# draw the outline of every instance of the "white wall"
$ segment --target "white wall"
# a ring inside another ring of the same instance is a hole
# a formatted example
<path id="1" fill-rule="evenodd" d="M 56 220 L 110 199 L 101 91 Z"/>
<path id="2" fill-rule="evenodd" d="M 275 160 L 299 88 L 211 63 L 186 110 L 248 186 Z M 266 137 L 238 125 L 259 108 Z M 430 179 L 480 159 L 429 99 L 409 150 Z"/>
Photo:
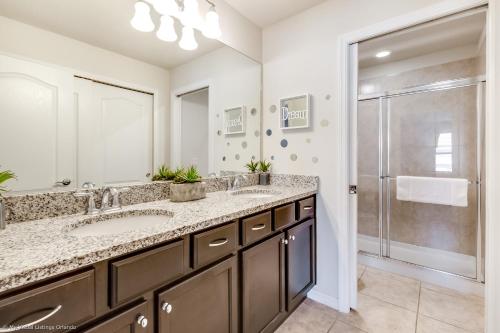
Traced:
<path id="1" fill-rule="evenodd" d="M 158 160 L 168 164 L 170 155 L 169 94 L 169 72 L 159 67 L 153 66 L 100 48 L 16 21 L 0 16 L 0 52 L 59 66 L 69 68 L 76 74 L 87 76 L 105 81 L 114 81 L 126 86 L 158 91 L 159 124 L 161 124 Z"/>
<path id="2" fill-rule="evenodd" d="M 255 131 L 260 131 L 260 119 L 261 65 L 236 51 L 228 47 L 223 47 L 195 60 L 172 69 L 171 74 L 171 88 L 174 93 L 181 93 L 210 84 L 209 99 L 210 108 L 209 123 L 213 123 L 213 128 L 209 134 L 213 147 L 214 162 L 213 167 L 215 172 L 224 171 L 244 171 L 244 165 L 254 156 L 258 159 L 260 155 L 260 136 L 255 136 Z M 245 105 L 247 114 L 246 135 L 223 135 L 223 118 L 224 110 Z M 258 112 L 253 116 L 251 112 L 252 107 Z M 224 155 L 226 157 L 225 161 L 221 160 Z M 220 129 L 221 135 L 216 134 Z M 246 142 L 246 148 L 242 147 Z"/>
<path id="3" fill-rule="evenodd" d="M 208 175 L 208 121 L 209 117 L 208 110 L 208 89 L 202 91 L 186 95 L 182 97 L 181 112 L 181 155 L 182 153 L 181 161 L 184 166 L 196 165 L 202 175 Z"/>
<path id="4" fill-rule="evenodd" d="M 315 291 L 325 297 L 332 306 L 338 297 L 338 280 L 337 231 L 339 226 L 348 222 L 338 220 L 340 209 L 337 205 L 338 170 L 336 133 L 340 130 L 336 122 L 338 118 L 337 97 L 333 95 L 337 88 L 338 68 L 338 37 L 343 34 L 439 2 L 435 0 L 381 0 L 377 1 L 363 0 L 329 0 L 304 12 L 264 29 L 263 34 L 263 85 L 264 89 L 263 108 L 263 130 L 272 129 L 272 136 L 264 136 L 264 159 L 274 156 L 273 171 L 279 173 L 311 174 L 320 176 L 320 189 L 318 205 L 318 284 Z M 281 132 L 278 127 L 278 112 L 273 113 L 269 111 L 270 105 L 279 105 L 279 98 L 297 95 L 304 93 L 312 93 L 312 129 L 306 130 Z M 282 148 L 279 143 L 285 137 L 288 141 L 288 148 Z M 289 157 L 293 152 L 299 156 L 294 163 Z"/>

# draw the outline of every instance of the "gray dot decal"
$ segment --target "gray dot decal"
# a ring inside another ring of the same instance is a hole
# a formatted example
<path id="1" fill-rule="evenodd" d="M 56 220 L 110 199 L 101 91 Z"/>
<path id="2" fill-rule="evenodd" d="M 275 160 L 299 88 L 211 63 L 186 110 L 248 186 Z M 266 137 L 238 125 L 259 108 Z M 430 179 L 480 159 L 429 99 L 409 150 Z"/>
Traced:
<path id="1" fill-rule="evenodd" d="M 328 93 L 325 97 L 326 100 L 330 100 L 331 99 L 331 95 L 329 94 Z"/>
<path id="2" fill-rule="evenodd" d="M 226 143 L 228 147 L 229 146 L 232 144 L 229 142 Z"/>
<path id="3" fill-rule="evenodd" d="M 325 119 L 323 119 L 320 123 L 321 126 L 324 127 L 328 127 L 329 125 L 329 121 Z"/>
<path id="4" fill-rule="evenodd" d="M 224 155 L 222 158 L 222 161 L 226 161 L 226 157 Z"/>
<path id="5" fill-rule="evenodd" d="M 216 114 L 216 117 L 219 118 L 220 116 L 220 114 Z"/>
<path id="6" fill-rule="evenodd" d="M 258 137 L 260 136 L 260 131 L 258 130 L 257 129 L 254 133 L 255 136 Z"/>
<path id="7" fill-rule="evenodd" d="M 257 159 L 256 158 L 254 155 L 250 158 L 253 160 Z"/>
<path id="8" fill-rule="evenodd" d="M 311 139 L 310 138 L 306 138 L 306 143 L 311 143 Z"/>
<path id="9" fill-rule="evenodd" d="M 256 108 L 252 108 L 250 113 L 251 113 L 252 116 L 255 116 L 257 113 L 257 109 Z"/>
<path id="10" fill-rule="evenodd" d="M 246 141 L 243 141 L 241 144 L 243 149 L 247 148 L 248 145 Z"/>
<path id="11" fill-rule="evenodd" d="M 290 158 L 292 161 L 296 161 L 298 157 L 296 154 L 292 154 L 291 153 Z"/>
<path id="12" fill-rule="evenodd" d="M 271 105 L 269 110 L 270 110 L 271 113 L 275 113 L 277 109 L 276 105 Z"/>
<path id="13" fill-rule="evenodd" d="M 318 157 L 314 157 L 313 156 L 312 161 L 314 164 L 318 163 L 319 160 Z"/>
<path id="14" fill-rule="evenodd" d="M 273 154 L 270 158 L 272 160 L 276 159 L 275 158 Z"/>
<path id="15" fill-rule="evenodd" d="M 221 136 L 222 132 L 221 130 L 218 130 L 217 133 L 218 136 Z"/>
<path id="16" fill-rule="evenodd" d="M 280 143 L 281 147 L 286 148 L 288 145 L 288 141 L 286 139 L 282 139 Z"/>
<path id="17" fill-rule="evenodd" d="M 272 134 L 272 130 L 271 129 L 267 129 L 266 132 L 267 136 L 271 136 Z"/>
<path id="18" fill-rule="evenodd" d="M 236 154 L 235 157 L 236 160 L 239 160 L 240 159 L 240 155 L 238 154 Z"/>

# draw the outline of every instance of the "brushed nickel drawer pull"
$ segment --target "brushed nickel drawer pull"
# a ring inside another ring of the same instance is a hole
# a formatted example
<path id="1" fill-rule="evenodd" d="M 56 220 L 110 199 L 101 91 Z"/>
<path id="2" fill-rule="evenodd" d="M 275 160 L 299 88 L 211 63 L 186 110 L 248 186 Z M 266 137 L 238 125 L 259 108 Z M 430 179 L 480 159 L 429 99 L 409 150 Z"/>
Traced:
<path id="1" fill-rule="evenodd" d="M 256 231 L 264 229 L 267 226 L 264 224 L 259 224 L 254 226 L 250 229 L 253 231 Z"/>
<path id="2" fill-rule="evenodd" d="M 221 246 L 227 244 L 229 240 L 226 238 L 221 238 L 223 239 L 218 239 L 213 241 L 209 243 L 209 247 L 216 247 Z"/>
<path id="3" fill-rule="evenodd" d="M 148 320 L 145 316 L 140 314 L 137 319 L 137 323 L 140 327 L 145 328 L 148 326 Z"/>
<path id="4" fill-rule="evenodd" d="M 13 332 L 26 329 L 38 324 L 48 319 L 53 316 L 62 309 L 62 305 L 59 305 L 53 309 L 50 313 L 30 323 L 18 326 L 15 326 L 7 328 L 0 328 L 0 332 L 2 333 Z"/>
<path id="5" fill-rule="evenodd" d="M 307 211 L 309 210 L 312 210 L 314 208 L 311 206 L 306 206 L 302 208 Z"/>

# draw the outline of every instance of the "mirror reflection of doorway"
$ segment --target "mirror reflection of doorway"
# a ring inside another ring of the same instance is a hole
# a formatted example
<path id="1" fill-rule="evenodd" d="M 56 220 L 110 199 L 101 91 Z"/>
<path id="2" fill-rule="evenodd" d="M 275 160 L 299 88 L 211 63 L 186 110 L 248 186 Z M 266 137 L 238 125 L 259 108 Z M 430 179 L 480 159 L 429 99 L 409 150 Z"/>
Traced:
<path id="1" fill-rule="evenodd" d="M 209 174 L 209 152 L 209 88 L 204 89 L 182 95 L 181 100 L 181 165 L 186 166 L 195 165 L 203 176 Z"/>

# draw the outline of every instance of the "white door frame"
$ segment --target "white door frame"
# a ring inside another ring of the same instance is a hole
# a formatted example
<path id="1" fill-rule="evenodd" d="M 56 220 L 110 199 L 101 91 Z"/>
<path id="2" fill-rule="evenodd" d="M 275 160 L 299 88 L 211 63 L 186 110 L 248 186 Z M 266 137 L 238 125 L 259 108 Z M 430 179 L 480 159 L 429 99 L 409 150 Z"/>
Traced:
<path id="1" fill-rule="evenodd" d="M 215 172 L 215 161 L 214 157 L 215 153 L 214 142 L 214 138 L 215 124 L 213 115 L 215 110 L 214 97 L 214 85 L 211 80 L 206 80 L 187 85 L 173 91 L 172 90 L 170 99 L 171 103 L 171 167 L 175 168 L 182 166 L 181 149 L 181 140 L 182 136 L 181 129 L 181 122 L 182 102 L 181 97 L 177 97 L 181 95 L 208 87 L 208 136 L 208 174 Z"/>
<path id="2" fill-rule="evenodd" d="M 358 85 L 351 82 L 350 78 L 357 73 L 351 71 L 352 58 L 350 54 L 350 45 L 361 41 L 440 18 L 483 5 L 488 4 L 488 0 L 445 0 L 434 5 L 363 28 L 340 36 L 338 40 L 338 81 L 339 85 L 337 89 L 339 114 L 339 130 L 337 138 L 339 155 L 337 160 L 343 162 L 339 167 L 339 208 L 339 220 L 347 223 L 340 223 L 338 236 L 339 250 L 338 256 L 339 266 L 339 310 L 346 313 L 352 308 L 356 308 L 357 302 L 357 227 L 356 214 L 352 214 L 352 209 L 356 207 L 356 199 L 352 199 L 348 190 L 351 178 L 351 147 L 356 145 L 350 141 L 351 123 L 349 114 L 350 106 L 356 102 L 351 99 L 353 89 Z M 488 89 L 486 115 L 493 113 L 494 97 L 492 84 L 494 75 L 492 66 L 488 66 L 487 71 Z M 493 52 L 493 39 L 489 33 L 488 38 L 488 53 Z M 486 141 L 487 153 L 493 153 L 492 146 L 487 136 Z M 492 217 L 487 214 L 486 221 L 486 229 L 491 223 Z M 486 188 L 491 190 L 489 182 L 491 178 L 486 177 Z M 492 32 L 491 27 L 493 20 L 489 19 L 488 32 Z M 493 56 L 488 56 L 488 61 L 492 61 Z"/>

